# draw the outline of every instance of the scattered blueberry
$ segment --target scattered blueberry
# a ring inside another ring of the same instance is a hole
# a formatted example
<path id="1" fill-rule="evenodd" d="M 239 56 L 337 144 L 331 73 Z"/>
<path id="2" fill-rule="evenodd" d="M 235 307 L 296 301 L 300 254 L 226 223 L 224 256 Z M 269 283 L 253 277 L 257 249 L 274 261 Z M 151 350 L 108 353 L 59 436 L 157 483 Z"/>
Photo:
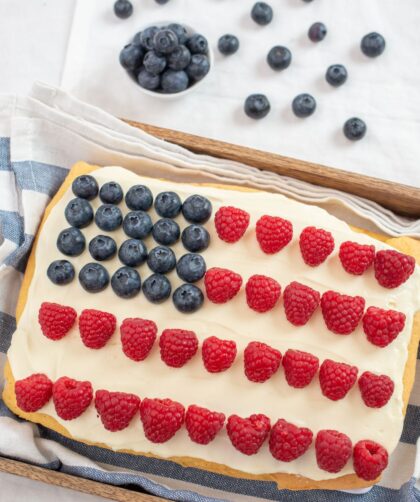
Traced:
<path id="1" fill-rule="evenodd" d="M 180 312 L 187 313 L 192 313 L 198 310 L 202 305 L 204 301 L 204 296 L 201 290 L 196 286 L 192 284 L 183 284 L 174 291 L 172 298 L 174 305 Z"/>
<path id="2" fill-rule="evenodd" d="M 67 205 L 65 209 L 65 216 L 67 220 L 70 225 L 79 228 L 84 228 L 92 222 L 93 218 L 93 210 L 90 204 L 86 199 L 78 198 L 73 198 Z"/>
<path id="3" fill-rule="evenodd" d="M 155 0 L 156 3 L 160 5 L 166 5 L 164 4 L 168 3 L 169 0 Z"/>
<path id="4" fill-rule="evenodd" d="M 191 224 L 184 229 L 182 233 L 181 238 L 183 244 L 186 249 L 191 252 L 200 252 L 204 250 L 209 246 L 210 240 L 210 236 L 207 230 L 203 226 L 195 224 Z"/>
<path id="5" fill-rule="evenodd" d="M 195 282 L 201 279 L 204 275 L 206 271 L 206 264 L 203 258 L 200 254 L 192 253 L 187 253 L 180 258 L 177 263 L 176 267 L 177 273 L 180 278 L 186 282 L 190 283 Z"/>
<path id="6" fill-rule="evenodd" d="M 159 30 L 156 26 L 152 26 L 142 31 L 139 37 L 140 39 L 140 44 L 147 50 L 152 50 L 154 47 L 154 37 L 155 35 Z"/>
<path id="7" fill-rule="evenodd" d="M 310 94 L 304 93 L 295 97 L 292 103 L 292 109 L 295 115 L 300 118 L 304 118 L 309 116 L 313 114 L 316 108 L 316 102 L 314 98 Z"/>
<path id="8" fill-rule="evenodd" d="M 117 248 L 116 242 L 111 237 L 104 235 L 98 235 L 91 240 L 89 244 L 89 251 L 93 259 L 100 261 L 107 260 L 111 258 L 116 254 Z"/>
<path id="9" fill-rule="evenodd" d="M 236 53 L 239 48 L 239 39 L 234 35 L 230 34 L 226 34 L 222 36 L 221 36 L 218 41 L 218 48 L 220 52 L 224 55 L 231 55 L 235 53 Z"/>
<path id="10" fill-rule="evenodd" d="M 144 49 L 142 45 L 141 39 L 142 33 L 142 31 L 140 31 L 136 33 L 133 38 L 132 43 L 133 44 L 140 46 Z"/>
<path id="11" fill-rule="evenodd" d="M 187 76 L 196 81 L 201 80 L 209 72 L 210 68 L 210 64 L 209 60 L 207 56 L 202 54 L 194 54 L 191 58 L 190 64 L 187 66 L 186 70 Z"/>
<path id="12" fill-rule="evenodd" d="M 267 61 L 269 65 L 272 69 L 277 71 L 286 69 L 290 65 L 292 57 L 291 53 L 289 49 L 283 46 L 274 46 L 269 52 L 267 56 Z"/>
<path id="13" fill-rule="evenodd" d="M 119 57 L 119 62 L 123 68 L 129 71 L 134 71 L 140 67 L 142 63 L 144 55 L 144 51 L 142 47 L 136 44 L 132 43 L 126 45 L 121 51 Z"/>
<path id="14" fill-rule="evenodd" d="M 153 196 L 149 188 L 143 185 L 135 185 L 130 188 L 126 194 L 125 199 L 126 204 L 130 210 L 140 210 L 147 211 L 152 206 L 153 202 Z"/>
<path id="15" fill-rule="evenodd" d="M 104 184 L 101 188 L 99 192 L 99 197 L 103 203 L 114 204 L 118 204 L 122 201 L 123 197 L 123 191 L 120 185 L 116 182 L 108 182 Z"/>
<path id="16" fill-rule="evenodd" d="M 252 94 L 246 98 L 244 105 L 244 110 L 247 116 L 254 119 L 261 119 L 265 117 L 270 111 L 271 107 L 270 103 L 267 97 L 263 94 Z"/>
<path id="17" fill-rule="evenodd" d="M 165 68 L 167 63 L 165 57 L 157 54 L 154 50 L 151 50 L 146 53 L 143 60 L 143 64 L 146 71 L 154 75 L 161 73 Z"/>
<path id="18" fill-rule="evenodd" d="M 153 226 L 152 235 L 156 242 L 163 245 L 171 245 L 175 243 L 179 239 L 180 235 L 180 229 L 178 224 L 174 220 L 167 218 L 162 218 L 156 222 Z"/>
<path id="19" fill-rule="evenodd" d="M 327 33 L 327 29 L 324 23 L 320 22 L 313 23 L 310 27 L 308 31 L 308 35 L 309 39 L 313 42 L 317 42 L 322 41 L 325 37 Z"/>
<path id="20" fill-rule="evenodd" d="M 134 268 L 123 266 L 116 271 L 113 275 L 111 279 L 111 286 L 113 290 L 119 297 L 127 299 L 131 298 L 135 296 L 140 292 L 141 288 L 141 281 L 140 276 Z"/>
<path id="21" fill-rule="evenodd" d="M 361 41 L 361 49 L 364 54 L 369 57 L 376 57 L 382 54 L 385 48 L 386 43 L 384 37 L 380 34 L 376 32 L 372 32 L 364 36 Z"/>
<path id="22" fill-rule="evenodd" d="M 339 64 L 335 64 L 328 67 L 325 77 L 328 83 L 334 87 L 338 87 L 345 83 L 347 79 L 348 74 L 346 69 L 343 65 Z"/>
<path id="23" fill-rule="evenodd" d="M 253 7 L 251 11 L 251 17 L 257 24 L 261 25 L 265 25 L 269 24 L 272 20 L 273 16 L 273 11 L 271 6 L 264 2 L 256 2 Z"/>
<path id="24" fill-rule="evenodd" d="M 121 226 L 122 220 L 122 214 L 120 209 L 116 205 L 110 204 L 102 204 L 97 210 L 95 214 L 95 222 L 100 229 L 104 231 L 112 231 L 116 229 Z"/>
<path id="25" fill-rule="evenodd" d="M 150 251 L 147 261 L 149 268 L 154 272 L 160 274 L 164 274 L 171 271 L 175 268 L 176 264 L 176 258 L 174 252 L 170 248 L 163 246 L 157 246 Z"/>
<path id="26" fill-rule="evenodd" d="M 125 19 L 131 16 L 133 12 L 133 7 L 130 1 L 128 0 L 117 0 L 114 4 L 114 12 L 116 16 L 122 19 Z"/>
<path id="27" fill-rule="evenodd" d="M 190 62 L 191 58 L 191 54 L 185 45 L 178 45 L 169 55 L 167 59 L 168 68 L 175 70 L 182 70 L 186 68 Z"/>
<path id="28" fill-rule="evenodd" d="M 188 197 L 184 202 L 182 206 L 182 211 L 183 215 L 188 222 L 193 223 L 205 223 L 210 217 L 212 213 L 212 205 L 210 201 L 205 197 L 200 195 L 195 194 Z"/>
<path id="29" fill-rule="evenodd" d="M 126 265 L 132 267 L 136 267 L 142 264 L 146 261 L 148 256 L 146 247 L 142 240 L 135 239 L 129 239 L 124 241 L 120 247 L 118 252 L 118 256 L 121 262 Z"/>
<path id="30" fill-rule="evenodd" d="M 179 71 L 168 69 L 162 73 L 161 84 L 162 90 L 167 93 L 176 93 L 184 91 L 188 86 L 189 81 L 186 72 L 181 70 Z"/>
<path id="31" fill-rule="evenodd" d="M 176 217 L 181 211 L 182 203 L 180 198 L 177 193 L 170 191 L 162 192 L 157 195 L 154 203 L 154 207 L 156 211 L 161 217 L 172 218 Z"/>
<path id="32" fill-rule="evenodd" d="M 146 212 L 140 210 L 138 211 L 132 211 L 128 213 L 124 218 L 123 225 L 124 232 L 130 237 L 137 239 L 143 239 L 149 235 L 152 229 L 153 225 L 152 221 L 150 217 Z"/>
<path id="33" fill-rule="evenodd" d="M 344 134 L 348 139 L 353 141 L 362 139 L 365 135 L 367 127 L 364 121 L 356 117 L 354 117 L 347 120 L 344 125 L 343 130 Z"/>
<path id="34" fill-rule="evenodd" d="M 75 271 L 73 265 L 69 261 L 65 260 L 54 260 L 49 266 L 47 270 L 47 275 L 52 282 L 57 285 L 65 285 L 69 283 L 73 280 L 75 275 Z"/>
<path id="35" fill-rule="evenodd" d="M 81 254 L 84 250 L 86 245 L 85 238 L 81 231 L 74 227 L 70 227 L 60 232 L 57 239 L 57 247 L 60 252 L 68 256 L 77 256 Z"/>
<path id="36" fill-rule="evenodd" d="M 161 303 L 169 298 L 172 289 L 170 281 L 163 275 L 159 274 L 154 274 L 149 277 L 143 282 L 143 292 L 148 300 L 153 303 Z"/>
<path id="37" fill-rule="evenodd" d="M 180 44 L 184 44 L 186 43 L 188 39 L 188 35 L 187 31 L 185 27 L 177 23 L 172 23 L 168 25 L 168 29 L 172 30 L 177 36 L 179 45 Z"/>
<path id="38" fill-rule="evenodd" d="M 97 196 L 98 192 L 98 184 L 93 176 L 87 175 L 81 175 L 74 180 L 72 184 L 72 190 L 74 194 L 78 197 L 86 199 L 91 200 Z"/>
<path id="39" fill-rule="evenodd" d="M 207 54 L 208 52 L 208 44 L 207 40 L 203 35 L 199 34 L 195 33 L 197 34 L 194 34 L 187 40 L 186 45 L 192 54 Z"/>
<path id="40" fill-rule="evenodd" d="M 309 3 L 313 1 L 311 0 L 302 0 L 306 3 Z"/>
<path id="41" fill-rule="evenodd" d="M 176 48 L 178 44 L 178 38 L 176 34 L 172 30 L 164 28 L 157 31 L 154 36 L 153 40 L 153 44 L 156 51 L 162 54 L 168 54 Z"/>
<path id="42" fill-rule="evenodd" d="M 108 286 L 109 282 L 109 275 L 107 271 L 101 264 L 97 263 L 88 263 L 80 270 L 79 275 L 79 281 L 82 286 L 86 291 L 94 293 L 101 292 Z"/>
<path id="43" fill-rule="evenodd" d="M 147 71 L 143 68 L 139 72 L 137 76 L 137 80 L 140 86 L 148 90 L 154 90 L 158 88 L 160 84 L 160 77 Z"/>

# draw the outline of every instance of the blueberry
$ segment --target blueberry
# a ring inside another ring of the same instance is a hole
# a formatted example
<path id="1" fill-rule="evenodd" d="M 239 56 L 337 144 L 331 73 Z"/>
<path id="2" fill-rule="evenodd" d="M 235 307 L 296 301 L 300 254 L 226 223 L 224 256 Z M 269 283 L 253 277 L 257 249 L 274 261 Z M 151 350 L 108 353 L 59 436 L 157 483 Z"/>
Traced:
<path id="1" fill-rule="evenodd" d="M 208 52 L 208 44 L 207 39 L 202 35 L 198 33 L 194 34 L 187 40 L 186 45 L 192 54 L 207 54 Z"/>
<path id="2" fill-rule="evenodd" d="M 162 218 L 156 222 L 153 226 L 152 235 L 156 242 L 163 245 L 171 245 L 175 243 L 179 239 L 180 235 L 180 229 L 178 224 L 174 220 L 167 218 Z"/>
<path id="3" fill-rule="evenodd" d="M 295 97 L 292 103 L 292 109 L 295 115 L 300 118 L 304 118 L 309 116 L 313 114 L 316 108 L 316 102 L 314 98 L 310 94 L 304 93 Z"/>
<path id="4" fill-rule="evenodd" d="M 144 52 L 144 46 L 143 48 L 141 40 L 142 32 L 143 31 L 138 31 L 134 36 L 132 40 L 132 44 L 136 45 L 141 46 L 141 47 Z"/>
<path id="5" fill-rule="evenodd" d="M 210 201 L 205 197 L 200 195 L 195 194 L 188 197 L 184 202 L 182 206 L 182 212 L 185 219 L 191 223 L 205 223 L 210 217 L 212 213 L 212 205 Z"/>
<path id="6" fill-rule="evenodd" d="M 163 72 L 161 80 L 161 86 L 163 91 L 171 94 L 181 92 L 185 90 L 188 86 L 188 75 L 183 71 L 177 71 L 169 69 Z"/>
<path id="7" fill-rule="evenodd" d="M 153 196 L 149 188 L 143 185 L 135 185 L 130 188 L 126 194 L 125 198 L 125 202 L 129 209 L 134 210 L 140 210 L 147 211 L 152 206 L 153 202 Z"/>
<path id="8" fill-rule="evenodd" d="M 346 69 L 343 65 L 339 64 L 335 64 L 328 67 L 325 77 L 328 83 L 334 87 L 338 87 L 345 83 L 347 79 L 348 74 Z"/>
<path id="9" fill-rule="evenodd" d="M 100 261 L 107 260 L 111 258 L 116 254 L 117 248 L 116 242 L 111 237 L 104 235 L 98 235 L 91 240 L 89 244 L 89 251 L 93 259 Z"/>
<path id="10" fill-rule="evenodd" d="M 277 71 L 286 69 L 290 65 L 292 57 L 291 53 L 289 49 L 283 46 L 274 46 L 269 52 L 267 56 L 267 61 L 269 65 L 272 69 Z"/>
<path id="11" fill-rule="evenodd" d="M 184 44 L 188 41 L 188 36 L 187 31 L 185 27 L 177 23 L 172 23 L 168 25 L 168 29 L 169 29 L 174 32 L 177 36 L 179 44 Z"/>
<path id="12" fill-rule="evenodd" d="M 84 250 L 86 245 L 85 238 L 81 231 L 78 228 L 70 227 L 60 232 L 57 239 L 57 247 L 61 253 L 70 256 L 77 256 L 81 254 Z"/>
<path id="13" fill-rule="evenodd" d="M 251 11 L 251 17 L 257 24 L 261 25 L 265 25 L 269 24 L 272 20 L 273 16 L 273 11 L 271 6 L 264 2 L 256 2 L 253 7 Z"/>
<path id="14" fill-rule="evenodd" d="M 122 19 L 125 19 L 131 16 L 133 12 L 133 7 L 130 1 L 128 0 L 117 0 L 114 4 L 114 12 L 116 16 Z"/>
<path id="15" fill-rule="evenodd" d="M 54 260 L 49 266 L 47 270 L 47 276 L 54 284 L 59 285 L 65 285 L 69 283 L 73 280 L 75 275 L 75 271 L 73 265 L 69 261 L 65 260 Z"/>
<path id="16" fill-rule="evenodd" d="M 190 283 L 195 282 L 201 279 L 204 275 L 206 271 L 206 264 L 203 258 L 200 254 L 192 253 L 187 253 L 180 258 L 177 263 L 176 268 L 178 276 L 184 281 Z"/>
<path id="17" fill-rule="evenodd" d="M 180 45 L 173 50 L 169 55 L 167 59 L 168 67 L 173 70 L 182 70 L 186 68 L 190 62 L 191 58 L 191 54 L 185 45 Z"/>
<path id="18" fill-rule="evenodd" d="M 94 293 L 101 292 L 108 286 L 109 282 L 109 275 L 107 271 L 101 264 L 97 263 L 88 263 L 80 270 L 79 275 L 79 281 L 82 286 L 86 291 Z"/>
<path id="19" fill-rule="evenodd" d="M 140 67 L 144 56 L 144 52 L 143 48 L 136 44 L 132 43 L 125 46 L 121 51 L 119 57 L 119 62 L 123 68 L 129 71 L 134 71 Z"/>
<path id="20" fill-rule="evenodd" d="M 126 265 L 131 267 L 135 267 L 142 264 L 146 261 L 148 255 L 147 253 L 147 249 L 143 241 L 135 239 L 128 239 L 121 245 L 118 252 L 118 256 L 121 262 Z"/>
<path id="21" fill-rule="evenodd" d="M 311 25 L 308 31 L 308 35 L 309 39 L 313 42 L 317 42 L 322 41 L 325 37 L 327 33 L 327 29 L 324 23 L 320 22 L 316 22 Z"/>
<path id="22" fill-rule="evenodd" d="M 210 69 L 210 63 L 208 57 L 202 54 L 194 54 L 191 58 L 190 64 L 187 66 L 186 70 L 187 76 L 196 81 L 201 80 L 205 76 L 206 76 Z"/>
<path id="23" fill-rule="evenodd" d="M 183 245 L 188 251 L 193 252 L 200 252 L 204 250 L 209 246 L 210 240 L 210 236 L 207 230 L 203 226 L 195 224 L 192 224 L 185 228 L 182 233 L 181 237 Z"/>
<path id="24" fill-rule="evenodd" d="M 143 68 L 141 68 L 137 76 L 137 80 L 140 86 L 145 89 L 149 90 L 153 90 L 157 89 L 160 85 L 160 79 L 159 75 L 156 75 L 149 72 Z"/>
<path id="25" fill-rule="evenodd" d="M 344 134 L 348 139 L 353 141 L 362 139 L 365 135 L 367 127 L 364 121 L 356 117 L 354 117 L 347 120 L 344 125 L 343 130 Z"/>
<path id="26" fill-rule="evenodd" d="M 170 248 L 163 246 L 157 246 L 150 251 L 147 262 L 150 269 L 155 273 L 164 274 L 171 271 L 175 268 L 176 264 L 176 258 L 174 252 Z"/>
<path id="27" fill-rule="evenodd" d="M 218 48 L 220 52 L 224 55 L 231 55 L 235 53 L 236 53 L 239 48 L 239 39 L 234 35 L 230 34 L 226 34 L 222 36 L 221 36 L 218 41 Z"/>
<path id="28" fill-rule="evenodd" d="M 168 299 L 171 293 L 171 286 L 170 282 L 164 275 L 158 274 L 153 274 L 144 281 L 142 289 L 143 289 L 143 292 L 148 300 L 153 303 L 161 303 L 167 299 Z"/>
<path id="29" fill-rule="evenodd" d="M 159 30 L 156 26 L 152 26 L 148 28 L 147 28 L 141 32 L 139 36 L 140 42 L 141 45 L 147 50 L 152 50 L 154 47 L 154 36 L 158 31 Z"/>
<path id="30" fill-rule="evenodd" d="M 120 185 L 116 182 L 108 182 L 104 184 L 101 188 L 99 192 L 99 196 L 102 202 L 112 204 L 118 204 L 122 201 L 123 197 L 123 191 Z"/>
<path id="31" fill-rule="evenodd" d="M 106 231 L 112 231 L 116 229 L 121 226 L 122 220 L 122 214 L 120 209 L 116 205 L 110 204 L 102 204 L 97 210 L 95 214 L 95 223 L 101 230 Z"/>
<path id="32" fill-rule="evenodd" d="M 161 217 L 172 218 L 176 217 L 181 211 L 182 203 L 180 197 L 174 192 L 168 191 L 166 192 L 162 192 L 158 194 L 155 200 L 154 205 L 156 211 Z"/>
<path id="33" fill-rule="evenodd" d="M 70 201 L 67 205 L 65 209 L 65 216 L 69 224 L 74 227 L 83 228 L 90 224 L 93 219 L 93 210 L 89 202 L 85 199 L 79 198 L 75 198 Z"/>
<path id="34" fill-rule="evenodd" d="M 72 184 L 72 190 L 74 194 L 78 197 L 86 199 L 91 200 L 97 196 L 98 192 L 98 184 L 93 176 L 87 175 L 81 175 L 74 180 Z"/>
<path id="35" fill-rule="evenodd" d="M 134 268 L 123 266 L 116 271 L 113 275 L 111 279 L 111 286 L 113 290 L 119 297 L 127 299 L 131 298 L 135 296 L 140 292 L 141 288 L 141 281 L 140 276 Z"/>
<path id="36" fill-rule="evenodd" d="M 143 64 L 146 71 L 154 75 L 161 73 L 165 68 L 167 63 L 165 57 L 157 54 L 154 50 L 151 50 L 146 53 L 143 60 Z"/>
<path id="37" fill-rule="evenodd" d="M 163 54 L 168 54 L 172 52 L 178 45 L 178 38 L 176 34 L 172 30 L 164 28 L 157 31 L 154 36 L 153 41 L 154 46 L 155 50 Z"/>
<path id="38" fill-rule="evenodd" d="M 174 305 L 180 312 L 187 313 L 192 313 L 198 310 L 202 305 L 204 301 L 204 296 L 201 290 L 196 286 L 192 284 L 183 284 L 174 291 L 172 298 Z"/>
<path id="39" fill-rule="evenodd" d="M 361 49 L 364 54 L 369 57 L 376 57 L 382 54 L 385 48 L 386 43 L 384 37 L 380 34 L 376 32 L 372 32 L 364 36 L 361 41 Z"/>
<path id="40" fill-rule="evenodd" d="M 149 235 L 152 229 L 153 225 L 152 221 L 150 217 L 146 212 L 140 210 L 138 211 L 132 211 L 128 213 L 124 218 L 123 225 L 124 232 L 130 237 L 137 239 L 143 239 Z"/>
<path id="41" fill-rule="evenodd" d="M 164 4 L 168 3 L 169 0 L 155 0 L 156 3 L 160 5 L 166 5 Z"/>
<path id="42" fill-rule="evenodd" d="M 271 107 L 270 103 L 267 97 L 263 94 L 252 94 L 246 98 L 244 105 L 244 110 L 247 116 L 254 119 L 261 119 L 265 117 L 270 111 Z"/>

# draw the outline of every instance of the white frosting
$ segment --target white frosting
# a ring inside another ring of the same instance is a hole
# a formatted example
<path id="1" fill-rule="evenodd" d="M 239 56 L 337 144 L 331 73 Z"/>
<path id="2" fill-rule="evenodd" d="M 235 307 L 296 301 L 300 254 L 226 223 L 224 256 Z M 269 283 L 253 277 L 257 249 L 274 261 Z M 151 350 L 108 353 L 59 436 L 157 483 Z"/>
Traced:
<path id="1" fill-rule="evenodd" d="M 224 305 L 215 305 L 206 300 L 204 306 L 192 315 L 180 314 L 169 300 L 161 305 L 152 305 L 142 294 L 130 300 L 119 299 L 110 287 L 98 294 L 85 293 L 77 279 L 63 288 L 52 284 L 45 274 L 50 261 L 64 258 L 56 248 L 56 239 L 60 230 L 68 226 L 64 216 L 64 208 L 73 195 L 70 189 L 52 211 L 41 232 L 36 253 L 36 267 L 25 308 L 8 354 L 15 380 L 36 372 L 45 372 L 53 381 L 63 375 L 91 381 L 94 388 L 131 392 L 143 397 L 168 397 L 185 405 L 196 404 L 228 415 L 235 413 L 244 417 L 254 413 L 264 413 L 274 422 L 281 417 L 299 426 L 307 426 L 315 433 L 322 428 L 336 429 L 348 435 L 353 442 L 367 438 L 377 441 L 391 452 L 397 444 L 403 424 L 402 380 L 414 313 L 420 306 L 420 278 L 419 267 L 405 284 L 397 289 L 387 290 L 378 285 L 371 270 L 360 277 L 349 275 L 342 268 L 337 255 L 340 243 L 346 240 L 375 244 L 377 249 L 390 247 L 365 235 L 354 233 L 346 224 L 319 208 L 295 202 L 279 195 L 261 192 L 251 193 L 182 185 L 141 177 L 119 167 L 107 167 L 93 172 L 99 184 L 113 180 L 118 181 L 126 192 L 131 185 L 140 183 L 149 186 L 154 195 L 165 190 L 174 190 L 184 199 L 192 193 L 202 194 L 211 200 L 214 213 L 222 205 L 234 205 L 250 212 L 252 221 L 245 235 L 237 244 L 228 245 L 217 238 L 212 219 L 205 225 L 212 236 L 210 246 L 203 254 L 208 268 L 218 266 L 229 268 L 241 274 L 244 280 L 257 272 L 277 279 L 283 288 L 294 279 L 323 292 L 328 289 L 364 297 L 367 305 L 400 310 L 407 316 L 405 329 L 392 344 L 382 350 L 368 343 L 361 327 L 349 336 L 335 335 L 326 329 L 319 308 L 306 326 L 297 329 L 286 320 L 281 303 L 268 313 L 258 314 L 247 307 L 243 288 L 233 300 Z M 80 313 L 85 308 L 94 308 L 112 312 L 120 323 L 127 317 L 140 317 L 155 320 L 160 332 L 166 328 L 194 329 L 201 343 L 209 335 L 235 340 L 238 347 L 238 356 L 232 368 L 224 373 L 211 374 L 206 371 L 198 353 L 183 369 L 168 368 L 160 359 L 157 342 L 148 358 L 142 362 L 131 361 L 122 353 L 118 330 L 102 350 L 90 350 L 82 344 L 76 327 L 62 340 L 54 342 L 44 337 L 36 320 L 40 305 L 44 300 L 72 306 Z M 340 473 L 330 474 L 317 468 L 313 444 L 306 454 L 291 463 L 279 462 L 272 457 L 266 442 L 258 454 L 248 457 L 235 450 L 223 430 L 210 445 L 202 446 L 190 441 L 184 428 L 169 441 L 159 445 L 146 441 L 139 418 L 135 418 L 127 429 L 114 433 L 104 430 L 93 405 L 80 417 L 72 421 L 64 421 L 58 417 L 51 401 L 41 411 L 57 419 L 76 439 L 105 443 L 114 449 L 131 449 L 164 457 L 177 456 L 196 457 L 255 474 L 277 472 L 299 474 L 316 480 L 332 478 L 354 472 L 350 461 Z M 389 375 L 395 381 L 395 391 L 388 404 L 379 410 L 365 407 L 356 384 L 344 399 L 334 402 L 322 396 L 317 378 L 305 389 L 295 389 L 287 385 L 282 368 L 267 382 L 260 384 L 249 382 L 243 374 L 243 349 L 253 339 L 266 342 L 284 353 L 287 348 L 306 350 L 323 359 L 328 358 L 356 365 L 360 374 L 366 370 Z M 293 241 L 277 255 L 266 255 L 260 249 L 255 237 L 255 223 L 262 214 L 282 216 L 292 221 L 294 230 Z M 335 240 L 335 250 L 325 263 L 315 269 L 305 265 L 298 249 L 298 235 L 308 224 L 331 230 Z M 87 249 L 80 257 L 70 259 L 78 272 L 85 263 L 92 261 Z M 92 224 L 82 230 L 87 242 L 102 231 Z M 111 275 L 121 264 L 116 258 L 104 264 Z M 127 238 L 120 229 L 110 233 L 119 245 Z M 138 270 L 143 280 L 152 273 L 145 263 Z M 174 290 L 181 282 L 173 272 L 168 276 Z M 173 247 L 178 258 L 186 252 L 180 242 Z M 182 229 L 188 224 L 180 215 L 177 220 Z M 145 242 L 149 249 L 156 245 L 150 236 Z M 92 203 L 95 209 L 101 204 L 97 197 Z M 124 214 L 129 211 L 123 202 L 121 208 Z M 152 220 L 158 219 L 156 213 L 151 209 Z"/>

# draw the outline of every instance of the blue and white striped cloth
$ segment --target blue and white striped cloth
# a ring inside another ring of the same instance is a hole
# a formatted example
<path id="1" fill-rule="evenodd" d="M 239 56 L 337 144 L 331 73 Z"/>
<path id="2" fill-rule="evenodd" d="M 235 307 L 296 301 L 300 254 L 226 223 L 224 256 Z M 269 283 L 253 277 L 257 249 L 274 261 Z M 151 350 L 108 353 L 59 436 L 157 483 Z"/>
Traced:
<path id="1" fill-rule="evenodd" d="M 206 157 L 200 157 L 151 137 L 94 108 L 79 102 L 55 89 L 38 84 L 30 98 L 0 97 L 0 372 L 16 325 L 14 314 L 15 305 L 30 249 L 44 208 L 63 180 L 70 166 L 79 159 L 103 165 L 117 164 L 151 175 L 174 179 L 231 182 L 283 192 L 309 202 L 328 202 L 328 209 L 343 214 L 360 224 L 386 228 L 395 235 L 406 232 L 417 235 L 419 223 L 401 219 L 366 201 L 259 171 L 253 168 Z M 275 483 L 238 479 L 191 468 L 184 468 L 172 462 L 114 452 L 70 440 L 44 427 L 21 421 L 0 400 L 0 455 L 25 461 L 52 469 L 117 485 L 141 488 L 154 494 L 174 500 L 198 502 L 221 500 L 245 501 L 277 500 L 287 502 L 349 502 L 356 499 L 361 502 L 407 502 L 420 499 L 420 492 L 416 488 L 416 445 L 420 432 L 420 379 L 418 375 L 410 401 L 401 440 L 379 485 L 369 490 L 348 493 L 321 491 L 292 492 L 278 489 Z"/>

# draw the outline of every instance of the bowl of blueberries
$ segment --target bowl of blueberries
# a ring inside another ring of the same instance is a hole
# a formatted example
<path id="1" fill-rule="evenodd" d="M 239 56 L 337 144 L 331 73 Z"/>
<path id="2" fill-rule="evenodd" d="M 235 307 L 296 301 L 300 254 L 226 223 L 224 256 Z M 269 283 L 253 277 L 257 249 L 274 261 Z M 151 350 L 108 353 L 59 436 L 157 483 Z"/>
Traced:
<path id="1" fill-rule="evenodd" d="M 213 64 L 213 56 L 207 40 L 204 36 L 185 24 L 165 22 L 160 22 L 145 27 L 135 35 L 130 41 L 120 52 L 119 59 L 121 65 L 132 79 L 145 94 L 165 99 L 183 96 L 199 85 L 208 74 Z"/>

